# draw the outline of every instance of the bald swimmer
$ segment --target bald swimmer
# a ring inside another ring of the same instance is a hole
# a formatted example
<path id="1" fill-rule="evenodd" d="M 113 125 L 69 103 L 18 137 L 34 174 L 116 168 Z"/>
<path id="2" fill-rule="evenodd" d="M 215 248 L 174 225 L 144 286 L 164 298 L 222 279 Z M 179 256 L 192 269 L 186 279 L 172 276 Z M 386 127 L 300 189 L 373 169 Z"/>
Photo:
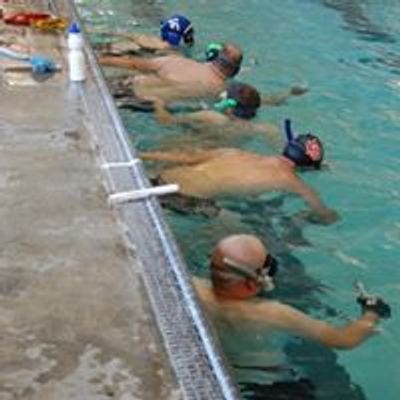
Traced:
<path id="1" fill-rule="evenodd" d="M 107 56 L 99 58 L 100 63 L 105 66 L 117 67 L 139 71 L 143 73 L 133 78 L 133 85 L 137 98 L 150 101 L 157 99 L 167 103 L 181 100 L 203 98 L 215 98 L 224 90 L 227 79 L 234 77 L 240 69 L 242 58 L 242 50 L 232 43 L 226 43 L 218 57 L 209 62 L 200 62 L 175 54 L 152 58 L 134 57 L 121 57 Z"/>
<path id="2" fill-rule="evenodd" d="M 263 324 L 268 328 L 286 331 L 290 333 L 312 339 L 328 347 L 339 349 L 350 349 L 358 346 L 375 333 L 377 324 L 380 320 L 391 316 L 390 307 L 381 298 L 360 293 L 357 300 L 361 307 L 361 316 L 341 327 L 337 327 L 323 321 L 315 319 L 292 307 L 276 301 L 256 297 L 263 291 L 271 291 L 274 287 L 273 279 L 278 270 L 278 262 L 268 252 L 264 245 L 257 237 L 250 235 L 234 235 L 225 238 L 218 243 L 212 254 L 210 265 L 211 282 L 205 279 L 193 278 L 193 283 L 202 302 L 209 313 L 216 318 L 222 315 L 238 322 L 252 321 Z"/>

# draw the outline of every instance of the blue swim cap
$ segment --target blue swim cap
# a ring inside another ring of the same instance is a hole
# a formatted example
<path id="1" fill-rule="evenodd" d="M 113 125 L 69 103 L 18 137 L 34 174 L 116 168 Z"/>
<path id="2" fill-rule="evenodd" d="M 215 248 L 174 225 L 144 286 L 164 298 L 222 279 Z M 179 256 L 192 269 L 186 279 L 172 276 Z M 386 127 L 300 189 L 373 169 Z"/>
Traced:
<path id="1" fill-rule="evenodd" d="M 324 155 L 324 149 L 322 144 L 318 137 L 310 133 L 301 135 L 295 136 L 291 128 L 291 121 L 288 119 L 285 120 L 285 130 L 287 138 L 287 143 L 282 154 L 296 164 L 296 166 L 303 167 L 312 167 L 319 169 L 321 163 L 322 163 Z"/>
<path id="2" fill-rule="evenodd" d="M 167 42 L 171 45 L 177 47 L 179 46 L 182 39 L 183 39 L 184 43 L 189 46 L 193 45 L 194 40 L 193 36 L 194 30 L 191 23 L 189 19 L 184 16 L 180 15 L 174 15 L 161 21 L 160 30 L 161 39 Z"/>

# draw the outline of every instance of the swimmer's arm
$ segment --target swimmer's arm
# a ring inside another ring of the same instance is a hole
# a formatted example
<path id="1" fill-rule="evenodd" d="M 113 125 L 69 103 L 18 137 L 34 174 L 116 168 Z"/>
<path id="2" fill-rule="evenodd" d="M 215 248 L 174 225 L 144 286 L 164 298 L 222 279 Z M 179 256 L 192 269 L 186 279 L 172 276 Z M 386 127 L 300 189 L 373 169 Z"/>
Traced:
<path id="1" fill-rule="evenodd" d="M 205 110 L 183 114 L 173 114 L 168 111 L 160 102 L 155 102 L 155 111 L 157 119 L 162 123 L 167 124 L 176 124 L 193 125 L 193 126 L 201 124 L 208 125 L 222 125 L 228 121 L 227 117 L 217 112 L 209 110 Z"/>
<path id="2" fill-rule="evenodd" d="M 127 33 L 109 33 L 110 36 L 123 38 L 132 42 L 139 46 L 140 48 L 150 50 L 165 50 L 170 49 L 169 44 L 161 39 L 154 35 L 141 34 Z"/>
<path id="3" fill-rule="evenodd" d="M 168 43 L 162 40 L 156 36 L 155 35 L 151 35 L 137 34 L 135 37 L 134 42 L 143 49 L 152 50 L 166 50 L 171 49 L 171 48 Z"/>
<path id="4" fill-rule="evenodd" d="M 212 151 L 195 150 L 190 152 L 176 151 L 170 151 L 166 152 L 160 151 L 144 152 L 139 154 L 139 157 L 144 160 L 163 161 L 175 162 L 185 164 L 195 164 L 203 162 L 209 159 L 214 156 L 214 152 Z"/>
<path id="5" fill-rule="evenodd" d="M 282 148 L 281 137 L 280 132 L 278 127 L 272 124 L 266 123 L 257 123 L 247 122 L 247 127 L 249 128 L 245 131 L 247 132 L 256 133 L 260 133 L 266 136 L 269 141 L 271 142 L 274 147 L 280 149 Z"/>
<path id="6" fill-rule="evenodd" d="M 161 39 L 154 35 L 139 34 L 124 32 L 107 32 L 105 35 L 112 37 L 120 38 L 125 39 L 134 43 L 138 46 L 143 49 L 154 50 L 166 50 L 170 48 L 167 42 L 162 41 Z"/>
<path id="7" fill-rule="evenodd" d="M 275 94 L 267 95 L 266 94 L 262 95 L 261 101 L 262 105 L 277 106 L 279 106 L 283 104 L 292 96 L 299 96 L 304 94 L 308 92 L 308 88 L 301 86 L 294 86 L 289 89 L 289 90 Z"/>
<path id="8" fill-rule="evenodd" d="M 132 56 L 128 57 L 114 56 L 103 56 L 98 58 L 101 65 L 121 68 L 132 69 L 138 70 L 144 72 L 156 72 L 159 70 L 160 66 L 157 58 L 144 58 Z"/>
<path id="9" fill-rule="evenodd" d="M 282 303 L 274 302 L 268 302 L 267 304 L 259 305 L 258 315 L 262 314 L 264 320 L 269 324 L 274 326 L 279 329 L 291 332 L 307 338 L 315 340 L 329 347 L 339 349 L 350 349 L 356 347 L 377 331 L 375 330 L 380 317 L 373 312 L 365 312 L 362 316 L 342 327 L 336 327 L 323 321 L 312 318 L 302 312 Z"/>
<path id="10" fill-rule="evenodd" d="M 312 216 L 309 218 L 311 222 L 322 223 L 327 223 L 325 224 L 334 223 L 339 218 L 337 213 L 333 210 L 327 207 L 322 201 L 318 193 L 296 176 L 293 176 L 288 189 L 292 192 L 296 193 L 302 197 L 308 203 L 312 210 L 316 215 Z M 319 218 L 316 221 L 315 217 Z"/>

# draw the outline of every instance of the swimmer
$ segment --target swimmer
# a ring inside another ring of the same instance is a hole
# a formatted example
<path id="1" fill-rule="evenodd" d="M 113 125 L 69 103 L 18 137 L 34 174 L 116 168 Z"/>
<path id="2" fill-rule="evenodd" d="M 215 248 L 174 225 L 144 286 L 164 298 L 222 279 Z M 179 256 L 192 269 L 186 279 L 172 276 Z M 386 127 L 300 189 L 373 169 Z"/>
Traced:
<path id="1" fill-rule="evenodd" d="M 219 102 L 215 103 L 212 110 L 203 110 L 185 114 L 181 113 L 177 114 L 173 114 L 166 110 L 160 102 L 155 103 L 156 116 L 160 122 L 168 124 L 173 123 L 192 126 L 206 131 L 209 136 L 211 127 L 218 129 L 216 136 L 232 139 L 232 136 L 253 134 L 258 133 L 265 135 L 269 140 L 276 144 L 278 143 L 279 135 L 279 128 L 269 123 L 258 123 L 249 121 L 254 118 L 261 103 L 260 93 L 253 87 L 244 83 L 234 82 L 229 84 L 227 90 L 222 93 L 222 98 Z"/>
<path id="2" fill-rule="evenodd" d="M 228 195 L 244 195 L 257 196 L 266 192 L 279 191 L 294 193 L 302 197 L 312 210 L 301 217 L 315 223 L 332 224 L 338 219 L 338 214 L 324 204 L 319 195 L 297 175 L 296 170 L 303 169 L 318 170 L 322 163 L 324 155 L 323 145 L 317 137 L 311 134 L 295 136 L 291 130 L 289 121 L 285 121 L 287 141 L 282 155 L 266 156 L 243 150 L 231 148 L 222 148 L 207 150 L 177 151 L 162 152 L 158 151 L 141 153 L 141 157 L 145 160 L 163 161 L 180 164 L 163 170 L 159 176 L 163 183 L 175 183 L 180 185 L 180 194 L 205 199 Z"/>
<path id="3" fill-rule="evenodd" d="M 123 57 L 107 56 L 99 58 L 100 63 L 105 66 L 137 70 L 143 73 L 134 77 L 134 88 L 137 99 L 148 100 L 153 101 L 157 99 L 167 104 L 176 101 L 191 99 L 216 98 L 224 90 L 226 81 L 234 76 L 239 72 L 242 60 L 242 50 L 232 43 L 226 43 L 217 58 L 210 62 L 199 62 L 177 54 L 149 58 L 135 57 Z"/>
<path id="4" fill-rule="evenodd" d="M 250 235 L 232 235 L 221 240 L 214 249 L 211 257 L 210 266 L 211 282 L 205 279 L 193 278 L 194 286 L 207 311 L 215 318 L 223 316 L 239 323 L 246 321 L 265 325 L 266 328 L 280 330 L 314 340 L 330 348 L 343 349 L 350 349 L 355 348 L 375 333 L 378 322 L 391 316 L 390 306 L 381 299 L 375 296 L 359 294 L 357 300 L 361 307 L 361 316 L 340 327 L 315 319 L 288 305 L 270 299 L 257 297 L 260 293 L 274 290 L 274 278 L 279 271 L 278 261 L 268 253 L 267 249 L 257 237 Z"/>
<path id="5" fill-rule="evenodd" d="M 111 55 L 123 55 L 138 54 L 142 52 L 147 52 L 160 54 L 171 52 L 175 52 L 184 45 L 187 49 L 193 46 L 195 41 L 194 33 L 194 29 L 190 20 L 185 16 L 176 14 L 161 21 L 160 26 L 160 37 L 146 34 L 124 33 L 105 33 L 106 36 L 123 39 L 126 43 L 115 43 L 97 44 L 96 49 L 104 53 Z"/>
<path id="6" fill-rule="evenodd" d="M 308 93 L 309 89 L 303 85 L 295 85 L 290 88 L 282 92 L 271 94 L 260 94 L 261 99 L 260 100 L 261 105 L 272 106 L 280 106 L 287 103 L 287 100 L 291 97 L 295 96 L 296 97 L 301 96 Z M 207 47 L 205 53 L 205 57 L 207 61 L 211 61 L 217 57 L 222 48 L 222 44 L 218 43 L 210 43 Z"/>

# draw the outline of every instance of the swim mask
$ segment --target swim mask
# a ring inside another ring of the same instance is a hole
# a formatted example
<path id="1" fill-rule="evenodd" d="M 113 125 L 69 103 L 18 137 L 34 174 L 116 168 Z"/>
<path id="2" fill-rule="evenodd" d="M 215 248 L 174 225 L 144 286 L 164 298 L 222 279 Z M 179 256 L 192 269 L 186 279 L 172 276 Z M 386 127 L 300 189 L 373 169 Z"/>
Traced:
<path id="1" fill-rule="evenodd" d="M 299 167 L 312 167 L 319 169 L 324 157 L 324 149 L 322 144 L 318 137 L 311 134 L 311 133 L 294 136 L 291 127 L 291 121 L 288 119 L 285 120 L 285 130 L 287 138 L 287 143 L 282 154 L 295 163 Z"/>
<path id="2" fill-rule="evenodd" d="M 223 112 L 228 109 L 232 109 L 233 115 L 242 119 L 250 119 L 254 117 L 261 104 L 261 99 L 257 90 L 251 86 L 243 83 L 234 82 L 230 84 L 228 90 L 222 93 L 222 100 L 214 105 L 214 109 L 218 111 Z"/>
<path id="3" fill-rule="evenodd" d="M 253 267 L 237 262 L 225 256 L 223 259 L 224 264 L 229 267 L 229 269 L 240 277 L 245 278 L 249 278 L 253 280 L 265 290 L 268 291 L 274 290 L 275 286 L 272 279 L 276 274 L 278 270 L 278 261 L 268 253 L 262 267 L 254 269 Z"/>
<path id="4" fill-rule="evenodd" d="M 222 49 L 223 49 L 223 45 L 218 43 L 209 43 L 207 47 L 205 53 L 206 57 L 206 61 L 211 61 L 215 59 L 219 54 Z"/>
<path id="5" fill-rule="evenodd" d="M 189 19 L 181 15 L 174 15 L 161 21 L 160 30 L 161 39 L 167 42 L 171 45 L 177 47 L 179 46 L 182 39 L 185 44 L 189 47 L 193 45 L 194 41 L 194 30 L 191 23 Z"/>

